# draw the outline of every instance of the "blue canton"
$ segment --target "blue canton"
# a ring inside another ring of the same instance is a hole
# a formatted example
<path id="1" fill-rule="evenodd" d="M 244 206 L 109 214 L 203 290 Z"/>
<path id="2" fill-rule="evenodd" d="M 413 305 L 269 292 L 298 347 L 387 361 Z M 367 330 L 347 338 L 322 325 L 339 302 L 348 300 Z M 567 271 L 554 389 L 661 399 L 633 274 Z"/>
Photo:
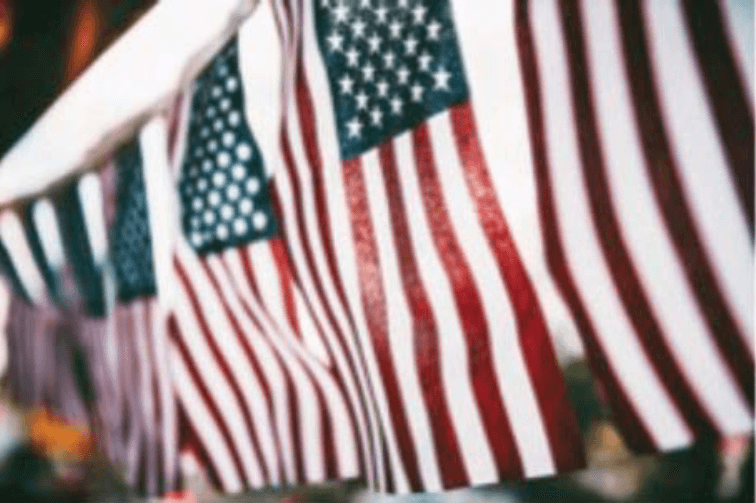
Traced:
<path id="1" fill-rule="evenodd" d="M 127 302 L 137 297 L 155 295 L 156 289 L 146 195 L 143 176 L 143 164 L 139 144 L 135 142 L 123 148 L 117 157 L 117 192 L 115 221 L 111 233 L 111 252 L 117 283 L 118 301 Z"/>
<path id="2" fill-rule="evenodd" d="M 467 99 L 468 91 L 448 0 L 317 0 L 316 22 L 320 49 L 325 60 L 336 113 L 342 159 L 348 159 L 376 146 L 393 136 L 412 128 L 431 116 Z"/>
<path id="3" fill-rule="evenodd" d="M 244 118 L 244 101 L 237 57 L 237 41 L 235 37 L 213 60 L 208 67 L 195 81 L 187 145 L 179 184 L 182 206 L 182 225 L 190 244 L 200 253 L 217 252 L 232 246 L 239 246 L 272 236 L 277 230 L 268 193 L 261 155 Z"/>

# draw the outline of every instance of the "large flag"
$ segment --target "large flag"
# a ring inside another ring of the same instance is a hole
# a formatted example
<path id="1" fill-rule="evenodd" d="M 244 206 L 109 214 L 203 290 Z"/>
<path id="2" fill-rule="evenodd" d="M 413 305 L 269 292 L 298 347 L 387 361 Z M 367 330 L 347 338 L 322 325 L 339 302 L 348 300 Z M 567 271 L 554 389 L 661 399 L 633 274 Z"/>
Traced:
<path id="1" fill-rule="evenodd" d="M 31 201 L 16 210 L 8 209 L 0 215 L 0 266 L 15 288 L 6 331 L 10 355 L 7 376 L 10 393 L 18 404 L 28 408 L 45 407 L 71 423 L 88 425 L 107 458 L 124 471 L 126 481 L 143 494 L 161 494 L 178 486 L 177 423 L 168 363 L 165 311 L 157 300 L 157 282 L 152 250 L 152 229 L 148 213 L 155 208 L 154 197 L 148 202 L 144 170 L 168 169 L 164 129 L 154 123 L 143 130 L 140 139 L 124 147 L 102 171 L 88 174 L 54 193 Z"/>
<path id="2" fill-rule="evenodd" d="M 274 198 L 280 207 L 280 224 L 299 283 L 344 373 L 354 375 L 371 425 L 368 474 L 383 490 L 429 490 L 551 474 L 580 465 L 580 444 L 548 334 L 575 327 L 629 444 L 641 451 L 676 449 L 708 436 L 753 430 L 753 144 L 751 20 L 743 3 L 489 1 L 355 0 L 274 0 L 284 55 L 281 141 L 264 154 L 276 168 Z"/>

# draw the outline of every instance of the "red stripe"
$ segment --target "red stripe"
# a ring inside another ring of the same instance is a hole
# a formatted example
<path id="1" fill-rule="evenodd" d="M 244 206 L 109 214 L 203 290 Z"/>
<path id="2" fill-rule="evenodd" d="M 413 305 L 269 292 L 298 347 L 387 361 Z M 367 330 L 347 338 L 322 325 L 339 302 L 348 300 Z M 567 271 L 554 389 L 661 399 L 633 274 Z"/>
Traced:
<path id="1" fill-rule="evenodd" d="M 681 170 L 670 147 L 668 137 L 661 114 L 652 66 L 648 53 L 641 7 L 635 2 L 617 2 L 620 15 L 627 75 L 628 73 L 648 174 L 652 181 L 656 198 L 664 214 L 668 231 L 673 240 L 680 262 L 684 268 L 689 285 L 696 294 L 697 301 L 723 357 L 737 378 L 740 387 L 752 407 L 754 403 L 754 363 L 749 349 L 744 342 L 744 338 L 727 306 L 692 217 L 689 204 L 685 197 L 679 174 Z M 751 128 L 750 140 L 741 139 L 740 146 L 747 142 L 750 146 L 751 158 L 748 170 L 751 175 L 751 203 L 753 196 L 753 132 Z M 725 74 L 718 86 L 730 85 Z M 740 114 L 732 113 L 732 120 L 737 121 Z M 727 134 L 729 126 L 723 130 L 720 123 L 721 134 Z M 714 33 L 711 42 L 717 48 Z M 701 1 L 701 6 L 709 4 Z"/>
<path id="2" fill-rule="evenodd" d="M 624 239 L 612 202 L 594 109 L 593 96 L 583 38 L 582 23 L 577 3 L 570 0 L 561 0 L 560 7 L 570 70 L 571 90 L 575 113 L 575 126 L 593 221 L 598 231 L 597 236 L 613 277 L 615 286 L 640 341 L 657 374 L 690 427 L 699 435 L 710 433 L 714 428 L 712 420 L 700 404 L 698 398 L 678 366 L 663 334 L 640 280 Z"/>
<path id="3" fill-rule="evenodd" d="M 650 435 L 628 398 L 598 339 L 595 329 L 577 289 L 566 261 L 551 186 L 549 162 L 546 146 L 547 138 L 545 132 L 541 107 L 541 84 L 536 62 L 537 56 L 528 15 L 528 0 L 519 0 L 515 8 L 518 54 L 523 75 L 523 88 L 526 98 L 530 140 L 538 192 L 538 200 L 543 238 L 546 245 L 546 257 L 549 268 L 555 279 L 559 290 L 570 308 L 585 344 L 593 372 L 607 390 L 605 394 L 614 410 L 617 422 L 621 427 L 629 444 L 640 452 L 651 452 L 656 450 Z"/>
<path id="4" fill-rule="evenodd" d="M 742 80 L 729 45 L 718 3 L 710 0 L 682 3 L 687 22 L 687 28 L 692 40 L 712 110 L 717 122 L 719 132 L 728 160 L 733 182 L 736 186 L 744 212 L 748 220 L 752 240 L 754 228 L 754 120 L 747 96 L 746 86 Z"/>
<path id="5" fill-rule="evenodd" d="M 332 425 L 332 421 L 324 394 L 317 382 L 307 368 L 303 366 L 304 369 L 312 383 L 317 396 L 318 406 L 320 413 L 320 420 L 323 428 L 323 432 L 321 441 L 322 445 L 325 467 L 326 479 L 335 479 L 339 476 L 338 469 L 338 457 L 335 450 L 335 437 Z"/>
<path id="6" fill-rule="evenodd" d="M 434 152 L 430 140 L 427 124 L 423 123 L 412 131 L 414 152 L 422 198 L 435 246 L 452 286 L 456 305 L 467 341 L 470 368 L 475 395 L 481 413 L 489 444 L 495 457 L 500 479 L 518 478 L 523 475 L 521 462 L 497 380 L 489 339 L 490 335 L 481 299 L 465 256 L 459 245 L 445 205 L 442 189 L 438 178 Z"/>
<path id="7" fill-rule="evenodd" d="M 271 249 L 275 262 L 283 297 L 285 312 L 288 320 L 294 333 L 301 339 L 302 337 L 301 329 L 297 315 L 294 294 L 294 284 L 291 270 L 288 261 L 282 254 L 285 254 L 285 250 L 279 239 L 275 239 L 270 242 Z"/>
<path id="8" fill-rule="evenodd" d="M 241 249 L 238 251 L 243 267 L 247 281 L 247 283 L 256 299 L 260 300 L 261 296 L 259 288 L 256 277 L 254 273 L 248 254 L 252 249 L 251 245 L 248 249 Z"/>
<path id="9" fill-rule="evenodd" d="M 520 344 L 536 394 L 557 468 L 560 472 L 585 466 L 583 443 L 573 408 L 568 397 L 566 382 L 557 361 L 536 293 L 521 260 L 493 186 L 479 140 L 476 121 L 470 104 L 464 104 L 452 108 L 450 112 L 452 126 L 470 196 L 474 199 L 480 221 L 510 296 L 519 333 Z"/>
<path id="10" fill-rule="evenodd" d="M 383 173 L 391 218 L 391 222 L 403 287 L 409 302 L 409 307 L 413 317 L 413 333 L 417 364 L 425 405 L 428 411 L 436 450 L 437 462 L 442 478 L 443 486 L 448 488 L 470 484 L 462 458 L 456 433 L 450 415 L 444 392 L 444 384 L 441 377 L 440 354 L 436 321 L 424 286 L 420 277 L 412 247 L 404 202 L 402 198 L 393 146 L 392 142 L 387 142 L 379 148 L 380 163 Z"/>
<path id="11" fill-rule="evenodd" d="M 226 423 L 217 407 L 211 394 L 205 385 L 203 379 L 182 339 L 178 325 L 173 316 L 168 319 L 168 328 L 170 336 L 179 352 L 184 363 L 208 411 L 213 418 L 215 424 L 219 429 L 223 437 L 236 469 L 238 478 L 246 485 L 246 479 L 240 457 L 236 449 L 236 445 Z M 201 459 L 206 462 L 206 468 L 210 471 L 218 486 L 222 486 L 206 449 L 211 449 L 213 446 L 204 446 L 187 417 L 185 421 L 179 423 L 190 429 L 196 441 L 191 444 L 200 451 Z M 184 435 L 188 432 L 182 428 L 180 432 Z M 224 368 L 224 373 L 228 370 Z"/>
<path id="12" fill-rule="evenodd" d="M 202 333 L 213 356 L 225 376 L 240 409 L 252 443 L 252 447 L 260 465 L 264 464 L 260 455 L 259 446 L 256 439 L 253 423 L 242 392 L 241 387 L 213 338 L 212 331 L 206 319 L 205 314 L 194 290 L 194 286 L 188 276 L 179 260 L 175 259 L 175 269 L 185 291 L 189 298 Z M 253 360 L 252 356 L 245 345 L 237 326 L 233 324 L 233 329 L 251 363 Z M 247 487 L 251 486 L 245 475 L 244 479 Z M 222 301 L 226 313 L 228 308 Z M 267 474 L 264 470 L 264 478 L 267 478 Z M 229 334 L 221 334 L 222 338 Z M 259 370 L 253 366 L 254 371 Z"/>
<path id="13" fill-rule="evenodd" d="M 385 294 L 383 288 L 377 247 L 368 206 L 366 189 L 360 160 L 356 158 L 343 162 L 343 177 L 345 186 L 358 262 L 358 275 L 362 301 L 369 333 L 372 341 L 388 402 L 392 423 L 399 445 L 400 456 L 408 475 L 410 486 L 413 491 L 423 490 L 423 484 L 420 474 L 414 445 L 400 396 L 399 385 L 391 355 L 389 341 Z"/>
<path id="14" fill-rule="evenodd" d="M 206 447 L 198 435 L 182 406 L 178 405 L 177 409 L 178 417 L 178 422 L 179 442 L 180 450 L 187 450 L 191 452 L 202 467 L 206 470 L 211 483 L 215 489 L 220 491 L 224 490 L 221 480 L 210 457 Z M 168 329 L 176 331 L 173 338 L 179 345 L 183 344 L 179 341 L 178 330 L 175 326 Z M 175 321 L 171 318 L 169 321 L 169 328 Z M 195 381 L 199 386 L 199 380 L 195 379 Z M 216 422 L 220 425 L 221 423 L 216 418 Z M 225 438 L 228 444 L 229 437 Z"/>

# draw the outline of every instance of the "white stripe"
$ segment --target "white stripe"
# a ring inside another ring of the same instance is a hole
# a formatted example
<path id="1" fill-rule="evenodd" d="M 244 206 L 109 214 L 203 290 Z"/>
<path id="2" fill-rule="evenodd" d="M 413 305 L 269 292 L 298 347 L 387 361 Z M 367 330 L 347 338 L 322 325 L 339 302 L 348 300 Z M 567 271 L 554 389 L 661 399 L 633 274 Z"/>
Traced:
<path id="1" fill-rule="evenodd" d="M 463 163 L 455 146 L 456 139 L 451 128 L 451 118 L 448 111 L 429 120 L 430 138 L 437 166 L 437 172 L 452 226 L 458 236 L 459 244 L 470 268 L 482 302 L 488 328 L 494 366 L 501 393 L 526 476 L 534 477 L 552 474 L 556 471 L 539 406 L 519 343 L 518 329 L 508 292 L 504 284 L 475 210 L 475 205 L 466 189 Z"/>
<path id="2" fill-rule="evenodd" d="M 265 374 L 271 391 L 273 407 L 273 414 L 281 451 L 279 455 L 283 462 L 285 481 L 296 481 L 296 469 L 294 456 L 292 432 L 290 427 L 289 418 L 290 413 L 288 393 L 283 372 L 269 343 L 258 333 L 244 334 L 255 353 L 260 356 L 259 361 L 262 370 Z M 250 287 L 246 281 L 246 276 L 239 258 L 238 253 L 247 253 L 243 250 L 239 251 L 230 250 L 224 254 L 224 260 L 232 272 L 232 278 L 241 297 L 250 305 L 253 294 Z"/>
<path id="3" fill-rule="evenodd" d="M 179 206 L 170 172 L 170 165 L 168 155 L 167 121 L 163 116 L 156 116 L 141 130 L 139 140 L 143 162 L 142 170 L 148 214 L 148 220 L 153 261 L 153 267 L 157 285 L 158 299 L 162 306 L 171 306 L 174 294 L 173 290 L 174 284 L 172 261 L 172 245 L 175 243 L 179 228 L 178 211 Z"/>
<path id="4" fill-rule="evenodd" d="M 159 436 L 162 446 L 164 487 L 168 492 L 176 489 L 176 474 L 178 438 L 175 397 L 171 379 L 173 374 L 168 359 L 168 342 L 166 328 L 167 319 L 166 313 L 157 302 L 153 300 L 152 305 L 153 309 L 152 326 L 150 330 L 151 338 L 151 349 L 155 364 L 155 371 L 157 376 L 160 410 L 160 425 Z"/>
<path id="5" fill-rule="evenodd" d="M 106 233 L 106 227 L 104 217 L 102 189 L 98 175 L 94 173 L 89 173 L 82 177 L 77 186 L 77 192 L 86 229 L 93 260 L 95 265 L 99 267 L 103 265 L 107 257 L 108 247 Z"/>
<path id="6" fill-rule="evenodd" d="M 477 124 L 480 143 L 488 164 L 490 176 L 520 257 L 536 291 L 550 334 L 554 339 L 558 356 L 565 359 L 583 357 L 585 351 L 573 318 L 555 287 L 552 277 L 547 271 L 538 208 L 523 82 L 517 50 L 517 36 L 515 18 L 516 2 L 509 0 L 486 1 L 484 9 L 478 3 L 463 0 L 453 2 L 454 20 Z"/>
<path id="7" fill-rule="evenodd" d="M 255 141 L 263 154 L 263 168 L 269 177 L 273 171 L 273 165 L 267 160 L 275 158 L 272 154 L 280 144 L 279 140 L 281 113 L 281 71 L 282 67 L 281 52 L 282 48 L 273 16 L 271 2 L 265 1 L 259 4 L 258 11 L 244 23 L 238 33 L 238 45 L 240 57 L 238 58 L 239 70 L 243 81 L 245 97 L 256 97 L 245 101 L 245 114 L 249 122 L 254 128 Z"/>
<path id="8" fill-rule="evenodd" d="M 615 208 L 628 246 L 643 285 L 660 323 L 666 340 L 675 358 L 675 363 L 723 432 L 733 433 L 750 428 L 750 414 L 723 359 L 709 334 L 693 292 L 686 282 L 685 272 L 665 231 L 665 223 L 654 198 L 652 185 L 647 175 L 632 110 L 632 103 L 622 65 L 623 57 L 617 26 L 620 22 L 610 2 L 601 2 L 583 9 L 584 14 L 589 67 L 593 69 L 594 95 L 599 125 L 604 140 L 607 172 Z"/>
<path id="9" fill-rule="evenodd" d="M 395 138 L 394 142 L 401 195 L 404 201 L 409 230 L 419 272 L 436 319 L 441 360 L 440 365 L 443 389 L 461 452 L 471 485 L 498 481 L 497 469 L 475 398 L 469 370 L 469 362 L 463 328 L 460 321 L 452 294 L 452 288 L 433 242 L 421 197 L 421 190 L 415 175 L 415 164 L 409 132 Z"/>
<path id="10" fill-rule="evenodd" d="M 746 87 L 746 95 L 751 109 L 753 112 L 754 74 L 756 68 L 754 64 L 754 0 L 720 0 L 719 4 L 722 14 L 725 31 L 729 36 L 731 49 L 740 71 L 740 75 Z"/>
<path id="11" fill-rule="evenodd" d="M 324 479 L 324 464 L 320 441 L 322 437 L 322 429 L 316 396 L 311 384 L 298 365 L 292 364 L 290 356 L 278 351 L 279 356 L 283 361 L 293 382 L 299 411 L 299 417 L 295 418 L 300 427 L 302 454 L 305 472 L 303 476 L 308 480 L 317 481 Z M 258 330 L 246 316 L 240 303 L 231 290 L 228 278 L 223 278 L 222 265 L 217 261 L 217 257 L 209 257 L 208 263 L 220 285 L 224 293 L 225 302 L 233 312 L 246 334 L 259 334 Z"/>
<path id="12" fill-rule="evenodd" d="M 185 343 L 205 384 L 217 403 L 217 407 L 224 417 L 230 432 L 234 437 L 234 444 L 241 460 L 249 483 L 258 486 L 262 484 L 262 478 L 257 460 L 251 448 L 252 442 L 240 409 L 245 405 L 239 403 L 233 393 L 231 386 L 214 360 L 195 318 L 196 314 L 183 286 L 178 289 L 176 316 Z M 222 314 L 223 311 L 218 299 L 210 296 L 212 287 L 202 275 L 192 271 L 194 264 L 188 263 L 183 267 L 188 276 L 198 300 L 202 313 L 207 321 L 211 337 L 237 383 L 254 382 L 254 375 L 243 357 L 243 353 L 232 335 L 233 331 Z M 179 242 L 179 258 L 190 253 L 181 253 L 182 243 Z"/>
<path id="13" fill-rule="evenodd" d="M 145 439 L 146 457 L 146 485 L 145 489 L 147 494 L 155 494 L 157 490 L 157 469 L 156 448 L 158 440 L 156 433 L 156 414 L 153 397 L 153 371 L 146 340 L 149 335 L 145 332 L 149 329 L 146 316 L 146 301 L 137 301 L 132 304 L 131 310 L 133 314 L 135 330 L 133 334 L 138 358 L 139 372 L 138 382 L 139 386 L 143 425 Z"/>
<path id="14" fill-rule="evenodd" d="M 310 371 L 324 395 L 331 419 L 339 464 L 343 476 L 353 476 L 357 474 L 358 466 L 356 439 L 343 400 L 345 399 L 335 385 L 330 375 L 324 371 L 323 367 L 311 353 L 305 349 L 289 330 L 271 326 L 265 314 L 255 301 L 249 288 L 239 290 L 241 295 L 254 314 L 262 323 L 268 340 L 274 345 L 282 356 L 291 352 L 298 358 L 286 365 L 303 365 Z M 276 267 L 268 244 L 250 248 L 249 255 L 257 258 L 255 267 L 256 271 L 265 263 L 270 267 Z M 277 337 L 283 337 L 280 342 Z M 286 362 L 291 361 L 287 358 Z"/>
<path id="15" fill-rule="evenodd" d="M 193 425 L 198 437 L 202 441 L 225 492 L 233 493 L 241 491 L 243 487 L 231 455 L 225 440 L 195 385 L 178 349 L 171 345 L 171 356 L 173 377 L 178 398 L 182 403 L 187 418 Z"/>
<path id="16" fill-rule="evenodd" d="M 576 142 L 575 124 L 571 102 L 570 88 L 562 30 L 555 4 L 546 0 L 531 3 L 530 17 L 538 59 L 538 69 L 543 83 L 542 94 L 546 136 L 552 183 L 567 263 L 574 275 L 576 285 L 591 315 L 597 331 L 597 338 L 628 397 L 658 447 L 662 449 L 672 449 L 686 445 L 692 441 L 692 434 L 671 402 L 640 345 L 612 282 L 611 275 L 597 241 L 597 232 L 592 222 Z"/>
<path id="17" fill-rule="evenodd" d="M 674 2 L 645 2 L 643 10 L 648 34 L 650 56 L 655 68 L 661 103 L 661 108 L 673 150 L 679 161 L 681 179 L 705 247 L 732 313 L 749 346 L 753 350 L 753 312 L 754 300 L 752 288 L 754 273 L 750 235 L 727 165 L 715 122 L 700 76 L 691 43 L 688 39 L 681 7 Z"/>
<path id="18" fill-rule="evenodd" d="M 412 322 L 407 300 L 401 281 L 395 243 L 391 231 L 391 222 L 387 202 L 387 197 L 381 175 L 381 168 L 375 148 L 361 157 L 361 167 L 364 177 L 369 215 L 375 238 L 385 301 L 386 327 L 390 354 L 383 357 L 391 357 L 399 386 L 399 392 L 416 452 L 419 470 L 425 491 L 439 491 L 443 486 L 438 469 L 436 450 L 430 432 L 431 430 L 418 377 Z"/>
<path id="19" fill-rule="evenodd" d="M 45 259 L 50 268 L 58 272 L 63 266 L 65 261 L 65 257 L 57 219 L 53 205 L 47 198 L 42 198 L 33 205 L 32 216 L 33 220 Z"/>
<path id="20" fill-rule="evenodd" d="M 33 303 L 40 303 L 44 297 L 46 289 L 43 277 L 35 262 L 21 223 L 18 216 L 11 210 L 6 210 L 0 217 L 0 238 L 5 246 L 15 272 L 26 294 Z"/>
<path id="21" fill-rule="evenodd" d="M 128 363 L 122 367 L 124 374 L 124 382 L 128 384 L 126 395 L 126 407 L 129 424 L 129 432 L 126 441 L 126 451 L 125 456 L 127 479 L 131 485 L 135 485 L 137 481 L 140 456 L 143 447 L 144 421 L 140 412 L 141 408 L 139 392 L 138 357 L 135 345 L 135 320 L 131 309 L 124 309 L 121 315 L 130 319 L 127 325 L 130 329 L 121 340 L 124 345 L 121 350 L 121 356 Z"/>
<path id="22" fill-rule="evenodd" d="M 316 120 L 314 127 L 318 134 L 318 142 L 324 169 L 323 180 L 334 243 L 334 251 L 339 276 L 342 280 L 357 332 L 357 341 L 351 339 L 356 335 L 347 330 L 345 334 L 349 352 L 358 369 L 358 379 L 369 409 L 368 416 L 373 427 L 373 459 L 368 460 L 368 475 L 372 476 L 371 464 L 376 464 L 379 475 L 378 488 L 384 488 L 384 466 L 390 462 L 384 458 L 378 430 L 378 419 L 387 417 L 374 408 L 385 408 L 386 399 L 375 373 L 376 365 L 373 357 L 365 354 L 369 373 L 357 356 L 356 344 L 362 347 L 369 347 L 369 338 L 360 299 L 356 257 L 341 174 L 342 170 L 330 91 L 324 64 L 317 49 L 318 45 L 314 23 L 315 19 L 310 0 L 305 14 L 308 22 L 304 23 L 304 64 L 306 78 L 311 88 Z M 395 484 L 400 491 L 408 489 L 408 482 L 398 455 L 398 445 L 391 429 L 385 431 L 392 473 Z M 377 404 L 372 403 L 370 391 Z M 391 423 L 382 420 L 383 425 Z"/>

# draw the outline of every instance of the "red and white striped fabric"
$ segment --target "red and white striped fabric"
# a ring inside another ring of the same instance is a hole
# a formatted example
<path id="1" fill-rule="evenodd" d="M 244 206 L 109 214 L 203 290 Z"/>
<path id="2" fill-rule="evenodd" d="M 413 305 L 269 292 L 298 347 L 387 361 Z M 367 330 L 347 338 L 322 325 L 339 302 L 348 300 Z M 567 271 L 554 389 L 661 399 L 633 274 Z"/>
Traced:
<path id="1" fill-rule="evenodd" d="M 479 12 L 500 38 L 512 37 L 506 50 L 483 49 L 485 56 L 511 65 L 504 78 L 517 71 L 512 4 L 508 12 L 496 6 L 457 2 L 448 13 L 442 2 L 392 2 L 388 18 L 404 21 L 402 15 L 425 16 L 400 36 L 422 36 L 430 52 L 432 14 L 440 18 L 443 39 L 458 37 L 471 95 L 410 127 L 354 156 L 344 155 L 351 133 L 342 132 L 341 97 L 349 90 L 329 84 L 328 48 L 319 49 L 319 36 L 325 38 L 322 16 L 344 16 L 346 24 L 331 27 L 339 36 L 357 38 L 361 19 L 370 25 L 361 37 L 384 36 L 374 17 L 380 2 L 316 2 L 295 0 L 274 2 L 285 49 L 283 127 L 278 149 L 263 154 L 275 160 L 275 187 L 285 236 L 298 277 L 344 373 L 354 379 L 368 424 L 368 477 L 376 488 L 389 491 L 430 491 L 518 478 L 545 476 L 582 466 L 582 443 L 552 346 L 540 295 L 554 303 L 545 275 L 538 270 L 537 229 L 522 222 L 511 228 L 509 222 L 535 211 L 535 193 L 526 186 L 505 186 L 528 180 L 530 165 L 516 163 L 528 148 L 524 114 L 519 124 L 506 124 L 522 85 L 516 79 L 498 88 L 495 100 L 478 93 L 477 85 L 487 86 L 491 62 L 470 56 L 491 40 L 479 37 Z M 370 48 L 360 46 L 363 70 L 368 68 Z M 394 110 L 375 99 L 385 117 Z"/>
<path id="2" fill-rule="evenodd" d="M 543 233 L 550 269 L 577 322 L 596 371 L 629 441 L 638 450 L 675 449 L 709 434 L 735 434 L 753 429 L 753 136 L 752 87 L 742 79 L 753 73 L 751 45 L 742 43 L 753 35 L 752 8 L 745 2 L 522 2 L 517 5 L 518 47 L 526 92 L 528 119 Z"/>
<path id="3" fill-rule="evenodd" d="M 9 363 L 7 372 L 9 391 L 17 404 L 26 408 L 45 407 L 71 423 L 88 425 L 104 455 L 124 474 L 126 482 L 140 494 L 155 495 L 178 489 L 177 417 L 167 350 L 167 313 L 156 294 L 151 235 L 156 234 L 150 223 L 158 206 L 151 174 L 167 170 L 165 130 L 159 117 L 143 129 L 138 140 L 114 156 L 115 160 L 96 173 L 89 173 L 58 192 L 31 201 L 19 210 L 7 209 L 1 215 L 0 245 L 6 252 L 2 270 L 15 286 L 7 328 Z"/>
<path id="4" fill-rule="evenodd" d="M 180 191 L 183 231 L 177 241 L 173 263 L 174 278 L 173 315 L 168 325 L 171 336 L 171 361 L 181 421 L 180 449 L 194 456 L 216 486 L 227 493 L 273 486 L 317 483 L 331 479 L 354 479 L 361 474 L 354 415 L 329 349 L 323 344 L 321 331 L 295 281 L 284 244 L 276 234 L 274 220 L 267 197 L 267 177 L 253 137 L 241 117 L 247 113 L 239 84 L 241 77 L 237 63 L 237 44 L 234 38 L 194 83 L 189 104 L 178 127 L 175 166 Z M 255 29 L 256 19 L 244 29 Z"/>
<path id="5" fill-rule="evenodd" d="M 470 95 L 435 113 L 406 127 L 396 120 L 393 137 L 365 147 L 371 128 L 396 110 L 376 81 L 397 59 L 374 62 L 390 37 L 374 25 L 394 20 L 402 45 L 412 38 L 433 38 L 429 11 L 445 9 L 429 1 L 365 2 L 282 0 L 273 2 L 285 53 L 281 143 L 261 147 L 275 169 L 275 195 L 295 274 L 342 372 L 353 379 L 368 435 L 367 475 L 378 488 L 392 491 L 429 490 L 551 474 L 580 465 L 580 442 L 547 334 L 576 326 L 625 435 L 641 451 L 676 449 L 704 436 L 753 430 L 752 294 L 753 288 L 753 105 L 740 76 L 754 72 L 746 42 L 752 38 L 752 23 L 737 2 L 701 5 L 666 2 L 450 2 L 440 29 L 453 25 Z M 432 89 L 416 75 L 424 67 L 418 50 L 408 72 L 418 79 L 418 94 L 442 91 L 450 79 L 437 66 Z M 388 81 L 411 99 L 415 92 L 397 70 Z"/>

